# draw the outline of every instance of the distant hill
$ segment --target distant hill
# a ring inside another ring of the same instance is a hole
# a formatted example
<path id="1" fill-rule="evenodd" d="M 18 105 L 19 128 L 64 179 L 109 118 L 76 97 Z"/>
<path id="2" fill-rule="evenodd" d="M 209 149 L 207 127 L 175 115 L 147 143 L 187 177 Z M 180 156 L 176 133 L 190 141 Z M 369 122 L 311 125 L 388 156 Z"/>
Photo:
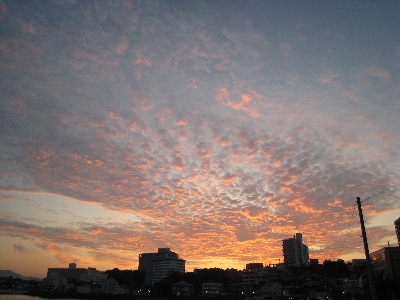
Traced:
<path id="1" fill-rule="evenodd" d="M 26 276 L 21 275 L 10 270 L 0 270 L 0 277 L 10 277 L 10 276 L 14 278 L 18 278 L 24 280 L 42 280 L 39 278 L 29 276 L 25 277 Z"/>

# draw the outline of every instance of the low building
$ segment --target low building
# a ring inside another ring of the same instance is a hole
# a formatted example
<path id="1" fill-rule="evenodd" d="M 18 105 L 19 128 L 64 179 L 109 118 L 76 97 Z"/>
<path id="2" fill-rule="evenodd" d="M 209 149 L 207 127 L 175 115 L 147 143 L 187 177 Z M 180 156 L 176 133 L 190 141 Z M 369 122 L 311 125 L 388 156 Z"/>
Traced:
<path id="1" fill-rule="evenodd" d="M 341 279 L 341 282 L 343 293 L 350 296 L 354 299 L 355 298 L 356 299 L 361 296 L 361 289 L 359 280 L 353 279 Z"/>
<path id="2" fill-rule="evenodd" d="M 113 294 L 116 295 L 125 295 L 129 294 L 129 286 L 125 285 L 119 285 L 119 284 L 115 286 L 113 290 Z"/>
<path id="3" fill-rule="evenodd" d="M 42 280 L 42 284 L 41 288 L 46 291 L 64 291 L 68 283 L 68 279 L 66 278 L 62 278 L 56 273 L 51 273 L 50 276 L 48 276 Z"/>
<path id="4" fill-rule="evenodd" d="M 265 274 L 260 270 L 257 272 L 252 271 L 250 272 L 244 272 L 239 275 L 242 277 L 242 281 L 243 283 L 247 283 L 255 285 L 258 285 L 261 281 L 265 281 Z"/>
<path id="5" fill-rule="evenodd" d="M 261 294 L 263 298 L 261 299 L 282 299 L 282 284 L 277 282 L 266 282 L 261 288 Z"/>
<path id="6" fill-rule="evenodd" d="M 400 247 L 384 247 L 370 254 L 371 258 L 371 262 L 374 272 L 381 274 L 383 279 L 389 279 L 400 280 Z"/>
<path id="7" fill-rule="evenodd" d="M 65 278 L 71 280 L 80 281 L 81 275 L 87 270 L 84 268 L 76 268 L 76 264 L 74 263 L 70 263 L 68 268 L 48 268 L 47 277 L 51 277 L 55 274 L 56 274 L 61 278 Z"/>
<path id="8" fill-rule="evenodd" d="M 47 276 L 48 278 L 56 276 L 77 282 L 83 281 L 86 282 L 100 283 L 108 279 L 108 275 L 101 271 L 96 270 L 96 268 L 89 267 L 88 269 L 82 268 L 76 268 L 76 263 L 71 263 L 68 268 L 48 268 Z"/>
<path id="9" fill-rule="evenodd" d="M 118 281 L 116 279 L 112 278 L 108 278 L 107 280 L 102 283 L 102 292 L 106 294 L 113 294 L 114 290 L 115 289 L 116 289 L 118 285 Z"/>
<path id="10" fill-rule="evenodd" d="M 263 263 L 249 263 L 247 264 L 246 265 L 246 269 L 244 270 L 249 271 L 255 271 L 262 270 L 264 266 Z"/>
<path id="11" fill-rule="evenodd" d="M 222 283 L 210 282 L 206 282 L 202 284 L 202 295 L 212 297 L 221 295 L 222 287 L 223 289 L 223 285 Z"/>
<path id="12" fill-rule="evenodd" d="M 181 281 L 172 285 L 172 293 L 174 296 L 181 297 L 189 297 L 193 295 L 193 285 L 185 281 Z"/>
<path id="13" fill-rule="evenodd" d="M 253 295 L 254 287 L 255 286 L 251 283 L 236 283 L 230 285 L 230 295 L 233 297 L 240 297 L 249 296 Z"/>
<path id="14" fill-rule="evenodd" d="M 91 288 L 90 284 L 86 283 L 81 283 L 77 285 L 77 293 L 80 294 L 90 294 L 91 292 Z"/>
<path id="15" fill-rule="evenodd" d="M 351 266 L 354 268 L 359 268 L 366 267 L 367 264 L 366 259 L 353 259 L 351 262 Z"/>
<path id="16" fill-rule="evenodd" d="M 42 290 L 54 291 L 56 290 L 60 291 L 65 292 L 76 288 L 76 292 L 79 293 L 87 294 L 90 286 L 90 292 L 103 292 L 102 285 L 104 284 L 107 286 L 108 275 L 104 272 L 96 270 L 96 268 L 76 268 L 76 263 L 70 263 L 68 268 L 48 268 L 47 277 L 43 279 Z"/>
<path id="17" fill-rule="evenodd" d="M 107 280 L 108 276 L 107 274 L 101 271 L 96 270 L 96 268 L 88 268 L 83 271 L 80 277 L 80 281 L 97 283 L 101 283 Z"/>

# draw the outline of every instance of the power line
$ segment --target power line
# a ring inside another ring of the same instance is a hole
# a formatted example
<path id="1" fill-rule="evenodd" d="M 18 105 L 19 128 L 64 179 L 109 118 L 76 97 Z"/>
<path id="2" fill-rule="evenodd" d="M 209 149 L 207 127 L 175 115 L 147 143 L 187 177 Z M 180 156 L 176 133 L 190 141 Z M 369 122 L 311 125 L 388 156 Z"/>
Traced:
<path id="1" fill-rule="evenodd" d="M 391 189 L 389 188 L 386 189 L 381 191 L 377 193 L 370 196 L 363 200 L 361 200 L 361 204 L 362 203 L 381 194 L 382 194 L 387 191 Z"/>

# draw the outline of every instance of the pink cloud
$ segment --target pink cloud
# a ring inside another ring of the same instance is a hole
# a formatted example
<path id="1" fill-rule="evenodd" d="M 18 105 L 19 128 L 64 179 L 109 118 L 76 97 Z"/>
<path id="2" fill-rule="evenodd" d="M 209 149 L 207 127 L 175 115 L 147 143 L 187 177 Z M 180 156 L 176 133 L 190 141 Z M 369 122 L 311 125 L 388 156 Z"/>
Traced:
<path id="1" fill-rule="evenodd" d="M 133 62 L 133 64 L 136 65 L 141 65 L 148 66 L 148 67 L 152 66 L 153 63 L 149 60 L 144 58 L 143 59 L 141 55 L 137 55 L 136 61 L 135 59 Z"/>
<path id="2" fill-rule="evenodd" d="M 116 53 L 121 55 L 122 54 L 125 52 L 129 45 L 128 40 L 125 39 L 121 39 L 121 40 L 118 45 L 116 49 Z"/>
<path id="3" fill-rule="evenodd" d="M 165 244 L 176 245 L 186 260 L 199 261 L 204 257 L 214 263 L 223 258 L 233 261 L 257 258 L 273 259 L 282 258 L 280 240 L 294 233 L 298 226 L 319 249 L 336 245 L 342 230 L 351 226 L 351 195 L 361 191 L 367 192 L 394 181 L 380 160 L 383 156 L 372 156 L 356 150 L 367 149 L 357 137 L 368 135 L 382 142 L 374 153 L 391 150 L 389 129 L 376 130 L 369 110 L 372 105 L 357 89 L 357 82 L 348 82 L 349 91 L 344 91 L 341 81 L 347 74 L 327 73 L 316 79 L 327 85 L 315 85 L 315 75 L 308 83 L 307 72 L 297 77 L 299 43 L 310 40 L 305 32 L 294 32 L 290 40 L 283 33 L 265 34 L 248 24 L 238 30 L 227 26 L 214 32 L 207 21 L 187 15 L 191 22 L 173 15 L 163 19 L 164 5 L 161 1 L 146 18 L 138 19 L 147 6 L 127 1 L 122 12 L 117 5 L 85 10 L 85 29 L 77 32 L 68 31 L 58 45 L 58 33 L 68 26 L 45 32 L 54 35 L 49 51 L 55 55 L 47 59 L 45 49 L 13 40 L 0 41 L 1 49 L 9 68 L 22 66 L 29 61 L 23 77 L 9 71 L 7 84 L 15 84 L 5 102 L 6 116 L 5 155 L 3 185 L 14 189 L 40 190 L 102 205 L 110 211 L 131 215 L 141 221 L 119 222 L 98 218 L 94 222 L 79 218 L 78 228 L 52 228 L 51 220 L 42 220 L 42 226 L 31 226 L 28 221 L 3 223 L 3 233 L 42 240 L 60 247 L 51 253 L 67 260 L 83 249 L 94 249 L 88 261 L 102 259 L 112 251 L 137 254 Z M 382 67 L 365 71 L 362 77 L 390 79 L 391 74 Z M 16 26 L 27 37 L 36 30 L 35 39 L 41 34 L 34 22 Z M 359 131 L 348 115 L 369 125 Z M 376 211 L 393 203 L 381 201 L 374 204 Z M 337 250 L 319 250 L 318 254 L 337 255 Z M 130 261 L 121 254 L 112 258 L 121 263 Z M 105 26 L 110 20 L 121 21 L 122 26 Z M 132 58 L 129 46 L 141 47 Z M 70 254 L 62 245 L 72 247 Z M 141 29 L 132 35 L 139 23 Z M 175 14 L 179 9 L 167 9 Z M 271 249 L 268 254 L 259 249 Z M 278 52 L 270 45 L 278 45 Z M 37 79 L 32 84 L 27 78 Z M 64 43 L 64 39 L 77 42 Z"/>
<path id="4" fill-rule="evenodd" d="M 4 18 L 8 13 L 8 8 L 6 4 L 2 1 L 0 3 L 0 20 L 3 20 Z"/>
<path id="5" fill-rule="evenodd" d="M 380 78 L 384 79 L 388 79 L 387 80 L 391 78 L 390 73 L 386 71 L 380 70 L 372 70 L 370 74 L 371 76 Z"/>
<path id="6" fill-rule="evenodd" d="M 31 34 L 35 34 L 36 32 L 34 25 L 31 23 L 23 23 L 22 25 L 21 23 L 22 31 L 27 32 Z M 0 9 L 1 11 L 1 7 Z"/>
<path id="7" fill-rule="evenodd" d="M 329 84 L 333 82 L 333 80 L 337 78 L 340 75 L 336 74 L 329 74 L 324 77 L 320 79 L 320 82 L 325 84 Z"/>

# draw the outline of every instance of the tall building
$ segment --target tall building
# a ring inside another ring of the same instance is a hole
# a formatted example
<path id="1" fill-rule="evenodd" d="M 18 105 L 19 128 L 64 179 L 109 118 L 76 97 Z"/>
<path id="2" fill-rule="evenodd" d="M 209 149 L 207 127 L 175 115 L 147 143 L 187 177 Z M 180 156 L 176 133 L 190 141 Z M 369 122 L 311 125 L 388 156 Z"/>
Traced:
<path id="1" fill-rule="evenodd" d="M 400 245 L 400 216 L 398 219 L 394 221 L 395 229 L 398 241 L 399 247 Z"/>
<path id="2" fill-rule="evenodd" d="M 287 265 L 294 265 L 298 266 L 303 265 L 309 265 L 309 254 L 308 247 L 302 243 L 302 233 L 296 233 L 296 235 L 291 238 L 285 239 L 281 242 L 283 242 L 283 246 L 284 264 Z"/>
<path id="3" fill-rule="evenodd" d="M 170 248 L 158 248 L 158 253 L 144 253 L 139 255 L 139 262 L 138 271 L 145 271 L 145 284 L 152 285 L 168 277 L 175 272 L 185 272 L 185 260 L 179 258 L 178 254 L 174 252 L 170 251 Z"/>

